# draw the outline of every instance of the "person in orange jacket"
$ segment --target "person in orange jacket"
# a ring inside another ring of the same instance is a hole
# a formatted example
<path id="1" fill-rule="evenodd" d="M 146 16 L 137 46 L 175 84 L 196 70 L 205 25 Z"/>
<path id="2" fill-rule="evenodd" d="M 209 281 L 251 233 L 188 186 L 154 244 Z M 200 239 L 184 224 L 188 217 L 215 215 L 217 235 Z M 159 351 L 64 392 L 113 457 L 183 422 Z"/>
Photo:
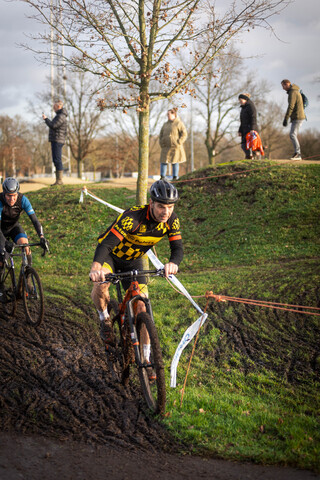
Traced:
<path id="1" fill-rule="evenodd" d="M 259 152 L 263 157 L 264 153 L 264 150 L 262 144 L 262 142 L 260 136 L 257 131 L 252 131 L 246 134 L 246 144 L 247 150 L 251 150 L 254 154 L 254 152 Z"/>

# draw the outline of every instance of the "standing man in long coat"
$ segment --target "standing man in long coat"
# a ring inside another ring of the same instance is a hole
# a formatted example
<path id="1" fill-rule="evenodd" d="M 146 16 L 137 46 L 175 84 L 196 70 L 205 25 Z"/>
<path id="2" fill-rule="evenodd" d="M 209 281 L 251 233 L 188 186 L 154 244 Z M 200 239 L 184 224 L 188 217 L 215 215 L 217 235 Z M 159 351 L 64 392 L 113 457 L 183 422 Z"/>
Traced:
<path id="1" fill-rule="evenodd" d="M 160 171 L 161 179 L 165 179 L 168 164 L 172 163 L 172 170 L 173 180 L 177 180 L 179 177 L 179 167 L 180 163 L 186 162 L 186 156 L 183 144 L 187 138 L 187 131 L 185 125 L 177 115 L 177 108 L 173 108 L 167 111 L 168 118 L 167 122 L 164 123 L 161 129 L 159 139 L 161 149 L 160 164 Z"/>

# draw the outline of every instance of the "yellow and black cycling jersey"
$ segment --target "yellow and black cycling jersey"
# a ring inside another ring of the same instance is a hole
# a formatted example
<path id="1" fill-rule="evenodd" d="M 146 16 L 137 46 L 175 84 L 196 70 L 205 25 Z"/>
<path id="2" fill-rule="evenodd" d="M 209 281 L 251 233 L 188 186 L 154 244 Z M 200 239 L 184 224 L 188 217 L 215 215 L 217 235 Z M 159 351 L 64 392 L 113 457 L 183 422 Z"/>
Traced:
<path id="1" fill-rule="evenodd" d="M 151 248 L 161 240 L 165 236 L 169 238 L 171 253 L 169 261 L 179 265 L 183 257 L 183 249 L 180 228 L 180 222 L 174 211 L 168 221 L 164 223 L 160 223 L 152 218 L 149 205 L 143 205 L 141 206 L 135 206 L 123 212 L 108 228 L 98 239 L 98 245 L 95 252 L 94 260 L 102 265 L 110 254 L 115 257 L 123 260 L 130 261 L 140 258 Z"/>

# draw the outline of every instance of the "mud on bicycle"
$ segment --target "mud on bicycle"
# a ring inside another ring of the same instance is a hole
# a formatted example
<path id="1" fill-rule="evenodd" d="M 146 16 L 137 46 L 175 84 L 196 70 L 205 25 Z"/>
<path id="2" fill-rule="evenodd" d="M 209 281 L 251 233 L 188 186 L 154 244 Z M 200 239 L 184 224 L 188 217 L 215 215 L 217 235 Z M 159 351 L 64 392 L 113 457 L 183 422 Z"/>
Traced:
<path id="1" fill-rule="evenodd" d="M 130 366 L 134 364 L 138 370 L 138 375 L 143 395 L 148 407 L 155 413 L 163 414 L 165 410 L 166 396 L 164 366 L 160 344 L 149 298 L 142 296 L 137 278 L 142 275 L 149 276 L 164 276 L 164 270 L 133 270 L 126 272 L 105 274 L 105 283 L 111 282 L 116 287 L 117 300 L 111 298 L 107 308 L 113 325 L 114 339 L 111 345 L 106 345 L 106 352 L 114 370 L 119 375 L 119 379 L 125 386 L 129 383 Z M 125 279 L 130 279 L 131 283 L 124 296 L 121 289 L 121 281 Z M 137 312 L 138 302 L 143 302 L 145 311 Z M 146 331 L 150 341 L 150 348 L 145 345 Z"/>
<path id="2" fill-rule="evenodd" d="M 41 246 L 43 249 L 42 257 L 49 250 L 47 241 L 44 245 L 40 243 L 12 244 L 12 248 L 10 252 L 5 253 L 3 266 L 0 267 L 0 302 L 3 311 L 6 316 L 14 317 L 16 313 L 17 301 L 22 298 L 26 320 L 33 326 L 37 326 L 42 322 L 44 315 L 44 300 L 43 289 L 40 277 L 36 270 L 28 264 L 27 253 L 28 247 Z M 19 275 L 17 280 L 15 269 L 14 257 L 21 257 L 21 266 Z"/>

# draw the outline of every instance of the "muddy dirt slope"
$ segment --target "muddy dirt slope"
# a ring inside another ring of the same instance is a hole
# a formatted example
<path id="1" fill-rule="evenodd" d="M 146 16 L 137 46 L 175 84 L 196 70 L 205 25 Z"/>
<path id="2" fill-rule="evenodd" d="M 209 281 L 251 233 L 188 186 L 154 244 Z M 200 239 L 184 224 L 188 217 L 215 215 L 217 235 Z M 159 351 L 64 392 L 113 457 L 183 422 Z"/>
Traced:
<path id="1" fill-rule="evenodd" d="M 238 479 L 272 479 L 291 480 L 320 478 L 309 472 L 273 467 L 265 467 L 248 464 L 240 464 L 179 454 L 181 447 L 156 420 L 147 414 L 137 386 L 132 385 L 126 389 L 115 380 L 110 371 L 96 330 L 89 321 L 94 311 L 77 306 L 84 323 L 73 321 L 67 306 L 55 305 L 47 300 L 45 320 L 41 326 L 35 329 L 25 324 L 22 310 L 19 305 L 16 320 L 10 320 L 1 315 L 0 320 L 0 411 L 0 480 L 51 480 L 132 479 L 163 478 L 181 479 L 206 478 L 219 480 Z"/>

